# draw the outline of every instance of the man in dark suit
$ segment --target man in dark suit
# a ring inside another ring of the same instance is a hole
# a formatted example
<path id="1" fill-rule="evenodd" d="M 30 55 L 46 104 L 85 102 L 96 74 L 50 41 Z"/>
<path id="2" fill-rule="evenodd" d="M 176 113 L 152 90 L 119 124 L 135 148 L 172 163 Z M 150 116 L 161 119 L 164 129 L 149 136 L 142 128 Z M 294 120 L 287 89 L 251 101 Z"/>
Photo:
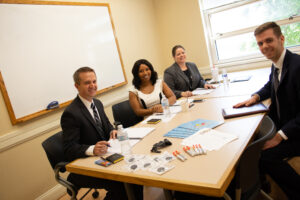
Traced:
<path id="1" fill-rule="evenodd" d="M 106 154 L 109 143 L 106 141 L 111 138 L 115 138 L 117 133 L 109 121 L 104 111 L 103 104 L 99 100 L 94 98 L 97 91 L 97 79 L 94 70 L 88 67 L 82 67 L 75 72 L 73 76 L 76 87 L 78 91 L 78 96 L 73 101 L 65 110 L 61 118 L 61 125 L 63 132 L 63 136 L 64 150 L 66 157 L 69 161 L 89 156 L 97 156 Z M 106 195 L 105 199 L 115 199 L 113 200 L 127 199 L 126 190 L 125 192 L 124 184 L 120 182 L 103 179 L 95 178 L 71 173 L 68 177 L 68 180 L 79 187 L 99 188 L 103 188 L 108 191 Z"/>
<path id="2" fill-rule="evenodd" d="M 288 164 L 286 159 L 289 158 L 300 155 L 300 70 L 300 55 L 292 53 L 284 48 L 284 37 L 281 32 L 280 28 L 275 22 L 268 22 L 258 27 L 254 32 L 258 46 L 263 55 L 273 62 L 270 75 L 269 80 L 257 93 L 253 94 L 251 98 L 234 106 L 237 107 L 249 106 L 266 99 L 271 98 L 270 112 L 269 115 L 275 123 L 277 130 L 276 135 L 271 139 L 265 143 L 261 157 L 261 172 L 269 174 L 278 184 L 284 191 L 290 199 L 300 199 L 300 175 Z"/>

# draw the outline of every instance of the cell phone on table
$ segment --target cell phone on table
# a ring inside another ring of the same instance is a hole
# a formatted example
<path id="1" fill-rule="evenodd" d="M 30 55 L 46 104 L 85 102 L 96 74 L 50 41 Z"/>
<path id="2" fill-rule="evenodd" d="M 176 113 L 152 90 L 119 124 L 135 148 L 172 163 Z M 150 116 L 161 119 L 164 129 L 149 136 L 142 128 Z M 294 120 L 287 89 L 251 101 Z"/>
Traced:
<path id="1" fill-rule="evenodd" d="M 162 119 L 158 119 L 154 118 L 147 121 L 148 124 L 156 124 L 160 122 L 161 120 Z"/>

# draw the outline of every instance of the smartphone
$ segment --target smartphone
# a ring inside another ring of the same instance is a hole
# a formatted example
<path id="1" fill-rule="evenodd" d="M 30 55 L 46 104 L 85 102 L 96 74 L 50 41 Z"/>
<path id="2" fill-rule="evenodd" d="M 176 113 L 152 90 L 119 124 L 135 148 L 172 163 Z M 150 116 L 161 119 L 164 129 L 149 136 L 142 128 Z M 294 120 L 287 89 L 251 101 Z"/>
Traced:
<path id="1" fill-rule="evenodd" d="M 147 121 L 148 124 L 156 124 L 160 122 L 162 120 L 160 119 L 156 119 L 154 118 Z"/>

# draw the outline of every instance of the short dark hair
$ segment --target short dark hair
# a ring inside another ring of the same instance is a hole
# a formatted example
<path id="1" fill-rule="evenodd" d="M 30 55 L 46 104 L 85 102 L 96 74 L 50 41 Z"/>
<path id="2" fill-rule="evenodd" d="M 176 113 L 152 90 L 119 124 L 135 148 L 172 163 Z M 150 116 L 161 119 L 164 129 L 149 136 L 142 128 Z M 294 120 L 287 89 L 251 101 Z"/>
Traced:
<path id="1" fill-rule="evenodd" d="M 141 64 L 146 64 L 144 65 L 148 66 L 151 71 L 151 75 L 150 79 L 153 86 L 156 82 L 158 77 L 156 70 L 155 72 L 154 69 L 151 63 L 145 59 L 140 59 L 135 62 L 132 69 L 133 78 L 132 83 L 135 87 L 135 88 L 139 90 L 140 89 L 141 81 L 140 77 L 139 76 L 139 69 Z"/>
<path id="2" fill-rule="evenodd" d="M 181 48 L 185 50 L 185 48 L 181 45 L 175 45 L 172 49 L 172 56 L 175 57 L 176 51 L 178 48 Z"/>
<path id="3" fill-rule="evenodd" d="M 280 37 L 282 34 L 280 26 L 274 22 L 267 22 L 263 24 L 256 28 L 254 32 L 254 36 L 256 36 L 269 29 L 272 29 L 274 33 L 275 36 Z"/>
<path id="4" fill-rule="evenodd" d="M 95 73 L 95 72 L 92 68 L 85 66 L 86 67 L 82 67 L 78 69 L 77 69 L 73 75 L 73 79 L 75 83 L 79 85 L 80 83 L 80 76 L 79 78 L 80 73 L 88 72 L 92 72 Z"/>

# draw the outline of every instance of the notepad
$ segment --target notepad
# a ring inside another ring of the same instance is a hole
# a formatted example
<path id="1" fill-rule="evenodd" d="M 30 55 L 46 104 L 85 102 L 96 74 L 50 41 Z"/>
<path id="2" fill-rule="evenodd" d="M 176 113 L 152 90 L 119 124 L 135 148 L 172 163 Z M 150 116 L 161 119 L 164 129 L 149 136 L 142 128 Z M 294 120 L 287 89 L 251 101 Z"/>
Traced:
<path id="1" fill-rule="evenodd" d="M 254 114 L 259 113 L 268 112 L 269 110 L 264 104 L 260 103 L 259 104 L 255 104 L 251 106 L 247 107 L 237 108 L 229 107 L 231 108 L 223 108 L 222 110 L 222 114 L 224 118 L 225 119 L 237 117 Z"/>

